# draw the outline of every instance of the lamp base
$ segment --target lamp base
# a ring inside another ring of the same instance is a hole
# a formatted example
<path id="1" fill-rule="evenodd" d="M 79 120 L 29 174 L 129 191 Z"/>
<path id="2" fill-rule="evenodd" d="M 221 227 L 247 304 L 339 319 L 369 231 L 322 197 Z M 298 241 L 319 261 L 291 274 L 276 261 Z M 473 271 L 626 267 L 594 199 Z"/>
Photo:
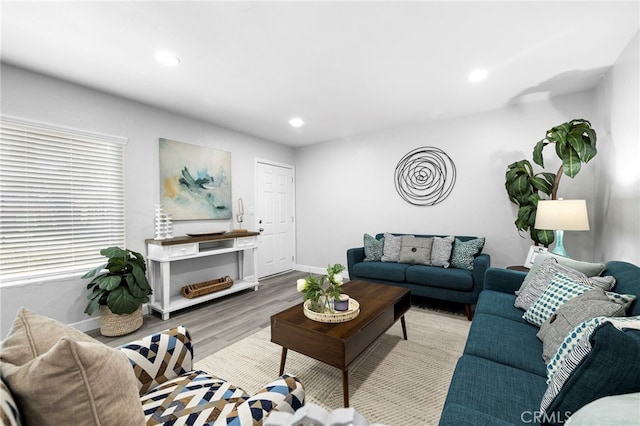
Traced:
<path id="1" fill-rule="evenodd" d="M 555 246 L 551 253 L 561 256 L 565 257 L 569 257 L 564 247 L 563 241 L 563 237 L 564 231 L 562 230 L 556 230 L 555 233 Z"/>

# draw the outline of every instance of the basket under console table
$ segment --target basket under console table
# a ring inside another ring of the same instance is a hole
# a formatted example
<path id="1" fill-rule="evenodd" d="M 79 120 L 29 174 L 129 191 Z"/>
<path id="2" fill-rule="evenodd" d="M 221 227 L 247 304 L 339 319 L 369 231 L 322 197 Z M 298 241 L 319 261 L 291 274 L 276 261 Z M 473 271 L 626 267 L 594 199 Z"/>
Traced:
<path id="1" fill-rule="evenodd" d="M 258 232 L 237 232 L 234 231 L 216 235 L 184 236 L 161 240 L 146 239 L 149 281 L 153 291 L 149 304 L 149 308 L 160 313 L 163 320 L 169 319 L 170 313 L 191 306 L 251 288 L 258 289 L 257 270 L 257 240 Z M 190 299 L 184 297 L 180 294 L 172 294 L 171 285 L 171 262 L 217 255 L 237 252 L 238 278 L 231 287 L 218 291 Z M 253 251 L 253 276 L 244 276 L 245 258 L 244 253 L 249 250 Z"/>

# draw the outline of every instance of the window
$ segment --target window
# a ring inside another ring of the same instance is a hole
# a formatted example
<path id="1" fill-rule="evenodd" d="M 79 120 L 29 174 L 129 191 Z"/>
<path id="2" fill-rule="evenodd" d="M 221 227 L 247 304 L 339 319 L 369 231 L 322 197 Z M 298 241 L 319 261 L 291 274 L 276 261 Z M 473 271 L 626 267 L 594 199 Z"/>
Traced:
<path id="1" fill-rule="evenodd" d="M 60 277 L 83 272 L 105 261 L 98 251 L 113 245 L 125 246 L 124 176 L 124 148 L 127 139 L 62 128 L 1 116 L 0 121 L 0 280 L 4 283 L 44 277 Z"/>

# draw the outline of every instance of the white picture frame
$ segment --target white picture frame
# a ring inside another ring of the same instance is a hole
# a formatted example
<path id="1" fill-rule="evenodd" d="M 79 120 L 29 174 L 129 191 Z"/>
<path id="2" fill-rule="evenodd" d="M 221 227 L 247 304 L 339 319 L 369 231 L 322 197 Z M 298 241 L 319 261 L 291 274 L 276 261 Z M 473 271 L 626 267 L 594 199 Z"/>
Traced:
<path id="1" fill-rule="evenodd" d="M 531 245 L 527 257 L 523 265 L 523 266 L 530 269 L 535 260 L 538 254 L 549 251 L 546 247 Z"/>

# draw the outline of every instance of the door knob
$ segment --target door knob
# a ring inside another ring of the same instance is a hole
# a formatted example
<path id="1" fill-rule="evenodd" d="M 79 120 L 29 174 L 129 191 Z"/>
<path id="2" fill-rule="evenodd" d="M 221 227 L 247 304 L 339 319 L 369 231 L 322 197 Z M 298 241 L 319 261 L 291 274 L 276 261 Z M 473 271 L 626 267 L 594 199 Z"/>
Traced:
<path id="1" fill-rule="evenodd" d="M 264 228 L 259 228 L 259 232 L 263 232 L 264 230 Z"/>

